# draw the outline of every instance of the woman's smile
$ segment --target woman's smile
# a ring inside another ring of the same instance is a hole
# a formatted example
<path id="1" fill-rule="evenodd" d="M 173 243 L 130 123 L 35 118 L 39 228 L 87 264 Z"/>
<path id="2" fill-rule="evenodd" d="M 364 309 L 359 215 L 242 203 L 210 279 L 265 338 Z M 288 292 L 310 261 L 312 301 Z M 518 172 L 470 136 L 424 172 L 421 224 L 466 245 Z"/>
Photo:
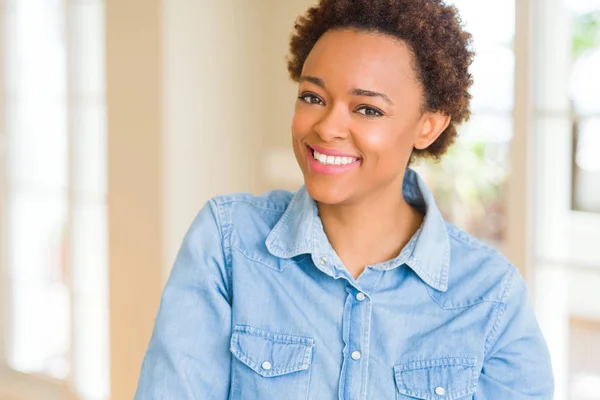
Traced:
<path id="1" fill-rule="evenodd" d="M 317 146 L 310 146 L 306 145 L 308 166 L 311 171 L 320 174 L 328 174 L 330 175 L 344 173 L 360 166 L 361 159 L 334 149 L 328 149 Z"/>

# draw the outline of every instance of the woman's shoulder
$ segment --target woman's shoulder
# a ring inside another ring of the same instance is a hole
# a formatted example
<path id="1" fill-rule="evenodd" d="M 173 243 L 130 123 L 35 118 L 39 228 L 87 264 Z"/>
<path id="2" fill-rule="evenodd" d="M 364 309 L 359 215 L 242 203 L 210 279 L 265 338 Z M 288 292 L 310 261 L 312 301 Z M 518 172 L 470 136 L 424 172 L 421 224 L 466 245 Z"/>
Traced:
<path id="1" fill-rule="evenodd" d="M 210 200 L 217 208 L 221 209 L 250 211 L 251 210 L 258 212 L 262 210 L 268 211 L 283 212 L 287 207 L 295 193 L 285 190 L 272 190 L 258 195 L 245 192 L 241 192 L 215 196 Z"/>
<path id="2" fill-rule="evenodd" d="M 462 301 L 467 303 L 474 302 L 489 301 L 501 303 L 505 301 L 512 287 L 525 284 L 519 270 L 499 250 L 450 223 L 447 223 L 447 229 L 450 242 L 450 250 L 449 287 L 457 289 L 453 291 L 454 296 L 460 297 Z"/>
<path id="3" fill-rule="evenodd" d="M 451 247 L 455 248 L 459 248 L 462 250 L 470 253 L 493 258 L 496 262 L 511 265 L 509 260 L 491 243 L 486 242 L 476 237 L 455 225 L 449 222 L 446 222 L 446 227 L 451 244 Z"/>
<path id="4" fill-rule="evenodd" d="M 235 260 L 251 260 L 264 264 L 272 268 L 279 269 L 282 262 L 271 255 L 266 246 L 267 239 L 277 224 L 284 215 L 296 193 L 283 190 L 274 190 L 258 195 L 247 193 L 234 193 L 216 196 L 210 199 L 208 203 L 212 211 L 218 231 L 217 237 L 230 265 L 236 264 Z M 245 265 L 245 261 L 238 265 Z M 238 255 L 243 257 L 236 258 Z"/>
<path id="5" fill-rule="evenodd" d="M 234 193 L 216 196 L 210 199 L 208 203 L 216 220 L 226 245 L 235 245 L 236 248 L 253 252 L 258 248 L 264 247 L 264 242 L 271 231 L 282 217 L 296 193 L 284 190 L 272 190 L 259 195 L 248 193 Z"/>

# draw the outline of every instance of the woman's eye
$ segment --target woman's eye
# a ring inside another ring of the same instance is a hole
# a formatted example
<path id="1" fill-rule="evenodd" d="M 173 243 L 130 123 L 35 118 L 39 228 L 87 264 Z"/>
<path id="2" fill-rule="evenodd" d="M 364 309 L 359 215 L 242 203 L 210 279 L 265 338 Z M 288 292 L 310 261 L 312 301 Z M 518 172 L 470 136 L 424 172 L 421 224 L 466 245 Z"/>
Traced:
<path id="1" fill-rule="evenodd" d="M 357 112 L 366 116 L 371 117 L 379 117 L 385 115 L 381 111 L 375 108 L 371 107 L 363 106 L 358 109 Z"/>
<path id="2" fill-rule="evenodd" d="M 307 103 L 312 104 L 322 104 L 322 102 L 320 98 L 314 95 L 308 94 L 304 94 L 306 95 L 301 95 L 299 98 Z"/>

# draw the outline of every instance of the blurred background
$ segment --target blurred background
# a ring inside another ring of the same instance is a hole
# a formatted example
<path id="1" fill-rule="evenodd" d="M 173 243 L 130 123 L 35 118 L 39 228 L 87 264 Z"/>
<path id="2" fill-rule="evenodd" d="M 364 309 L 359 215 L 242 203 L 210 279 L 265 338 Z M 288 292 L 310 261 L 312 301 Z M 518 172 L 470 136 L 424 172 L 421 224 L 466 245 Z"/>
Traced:
<path id="1" fill-rule="evenodd" d="M 0 336 L 0 400 L 116 400 L 132 398 L 162 289 L 184 233 L 202 204 L 212 195 L 235 191 L 261 192 L 273 188 L 297 189 L 303 182 L 290 147 L 290 126 L 296 87 L 288 80 L 284 58 L 294 18 L 315 2 L 307 0 L 0 0 Z M 506 253 L 527 279 L 532 299 L 552 353 L 558 400 L 600 399 L 600 0 L 454 0 L 473 39 L 478 56 L 473 66 L 473 119 L 460 128 L 460 139 L 440 164 L 420 163 L 417 167 L 433 190 L 447 218 Z"/>

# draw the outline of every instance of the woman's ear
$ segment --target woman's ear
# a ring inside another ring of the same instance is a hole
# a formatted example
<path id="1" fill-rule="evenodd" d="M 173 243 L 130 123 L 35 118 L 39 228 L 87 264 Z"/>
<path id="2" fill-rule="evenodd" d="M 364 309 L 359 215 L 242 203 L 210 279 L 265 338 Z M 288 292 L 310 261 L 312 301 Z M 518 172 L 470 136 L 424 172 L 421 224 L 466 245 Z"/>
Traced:
<path id="1" fill-rule="evenodd" d="M 440 112 L 430 113 L 428 112 L 423 115 L 424 120 L 421 127 L 421 131 L 416 138 L 413 147 L 419 150 L 423 150 L 430 146 L 442 133 L 447 128 L 451 121 L 451 117 Z"/>

